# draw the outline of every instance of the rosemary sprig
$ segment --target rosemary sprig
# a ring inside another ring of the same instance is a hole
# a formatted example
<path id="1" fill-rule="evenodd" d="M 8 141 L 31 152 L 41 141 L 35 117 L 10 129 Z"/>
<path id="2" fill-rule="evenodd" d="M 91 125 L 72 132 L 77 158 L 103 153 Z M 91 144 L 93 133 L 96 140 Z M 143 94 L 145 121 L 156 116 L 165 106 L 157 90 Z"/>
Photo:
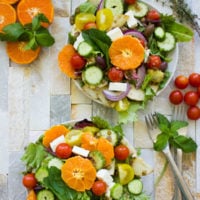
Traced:
<path id="1" fill-rule="evenodd" d="M 167 6 L 167 5 L 172 9 L 174 14 L 178 19 L 180 22 L 184 22 L 191 26 L 197 32 L 200 38 L 200 26 L 197 21 L 198 20 L 200 19 L 197 14 L 194 14 L 187 3 L 183 0 L 171 0 L 167 1 L 161 0 L 156 0 L 157 2 L 161 2 L 163 6 Z"/>

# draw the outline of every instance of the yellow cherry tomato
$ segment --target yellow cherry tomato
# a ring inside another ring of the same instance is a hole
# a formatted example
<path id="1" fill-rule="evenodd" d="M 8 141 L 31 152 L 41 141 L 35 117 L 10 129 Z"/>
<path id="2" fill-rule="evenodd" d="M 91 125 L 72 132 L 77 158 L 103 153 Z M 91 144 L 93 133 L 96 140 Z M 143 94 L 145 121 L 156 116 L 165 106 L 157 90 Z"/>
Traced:
<path id="1" fill-rule="evenodd" d="M 87 24 L 89 22 L 95 22 L 96 18 L 95 15 L 94 15 L 90 13 L 80 13 L 76 15 L 75 20 L 75 25 L 77 29 L 82 30 L 84 29 L 85 24 Z"/>
<path id="2" fill-rule="evenodd" d="M 99 10 L 96 15 L 96 20 L 97 28 L 100 30 L 104 31 L 110 28 L 112 25 L 114 18 L 113 14 L 111 10 L 107 8 L 105 8 L 100 10 Z"/>

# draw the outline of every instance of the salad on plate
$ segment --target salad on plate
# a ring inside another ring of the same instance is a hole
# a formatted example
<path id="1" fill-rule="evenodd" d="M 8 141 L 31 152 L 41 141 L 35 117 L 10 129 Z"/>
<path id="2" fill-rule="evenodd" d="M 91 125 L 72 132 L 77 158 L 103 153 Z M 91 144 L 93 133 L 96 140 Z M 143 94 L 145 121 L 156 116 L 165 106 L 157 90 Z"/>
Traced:
<path id="1" fill-rule="evenodd" d="M 178 56 L 178 51 L 177 42 L 183 42 L 190 41 L 193 36 L 193 31 L 181 23 L 177 23 L 172 15 L 165 15 L 146 3 L 141 1 L 113 0 L 87 0 L 78 6 L 70 19 L 72 29 L 69 33 L 69 43 L 63 47 L 58 56 L 58 60 L 61 71 L 74 80 L 77 86 L 88 96 L 95 101 L 104 105 L 114 108 L 119 114 L 121 122 L 134 121 L 136 116 L 135 113 L 140 109 L 144 109 L 148 101 L 153 99 L 154 96 L 158 95 L 163 88 L 167 86 L 176 68 Z"/>
<path id="2" fill-rule="evenodd" d="M 53 126 L 44 133 L 36 142 L 32 142 L 27 146 L 21 159 L 26 167 L 22 181 L 24 186 L 28 189 L 27 199 L 36 200 L 75 200 L 88 200 L 92 199 L 97 200 L 110 200 L 114 199 L 129 200 L 146 200 L 150 199 L 145 191 L 141 177 L 152 173 L 152 167 L 145 162 L 138 154 L 138 153 L 125 137 L 121 125 L 112 126 L 106 121 L 95 115 L 91 120 L 84 119 Z"/>

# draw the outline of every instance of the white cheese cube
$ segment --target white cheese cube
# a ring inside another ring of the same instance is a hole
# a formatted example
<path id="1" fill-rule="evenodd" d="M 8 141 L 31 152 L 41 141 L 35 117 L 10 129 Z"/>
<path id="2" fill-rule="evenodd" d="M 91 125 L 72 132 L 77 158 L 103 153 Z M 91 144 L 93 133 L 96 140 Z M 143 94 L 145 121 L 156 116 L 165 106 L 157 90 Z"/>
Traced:
<path id="1" fill-rule="evenodd" d="M 131 10 L 130 10 L 124 14 L 130 17 L 129 18 L 127 21 L 127 24 L 129 28 L 133 28 L 137 27 L 138 24 L 138 20 L 134 17 L 134 12 Z"/>
<path id="2" fill-rule="evenodd" d="M 83 148 L 77 146 L 73 146 L 72 151 L 74 154 L 77 154 L 84 157 L 88 157 L 89 151 Z"/>
<path id="3" fill-rule="evenodd" d="M 111 38 L 110 39 L 113 41 L 123 36 L 123 34 L 120 28 L 118 27 L 117 27 L 113 29 L 108 32 L 107 31 L 107 35 Z"/>
<path id="4" fill-rule="evenodd" d="M 84 37 L 83 39 L 81 32 L 80 35 L 77 37 L 75 43 L 74 41 L 74 45 L 73 45 L 76 50 L 77 50 L 80 43 L 84 41 Z"/>
<path id="5" fill-rule="evenodd" d="M 51 150 L 54 152 L 56 151 L 56 147 L 60 144 L 62 143 L 66 143 L 64 135 L 62 135 L 58 137 L 50 143 Z"/>
<path id="6" fill-rule="evenodd" d="M 119 91 L 123 92 L 127 90 L 127 83 L 114 82 L 110 82 L 109 85 L 109 86 L 108 90 L 113 91 Z"/>
<path id="7" fill-rule="evenodd" d="M 113 179 L 108 170 L 104 169 L 100 169 L 97 173 L 96 175 L 98 179 L 102 180 L 103 181 L 108 185 L 110 185 L 113 181 Z"/>
<path id="8" fill-rule="evenodd" d="M 137 89 L 132 85 L 130 90 L 127 96 L 129 99 L 139 101 L 143 101 L 145 97 L 144 91 L 140 89 Z"/>

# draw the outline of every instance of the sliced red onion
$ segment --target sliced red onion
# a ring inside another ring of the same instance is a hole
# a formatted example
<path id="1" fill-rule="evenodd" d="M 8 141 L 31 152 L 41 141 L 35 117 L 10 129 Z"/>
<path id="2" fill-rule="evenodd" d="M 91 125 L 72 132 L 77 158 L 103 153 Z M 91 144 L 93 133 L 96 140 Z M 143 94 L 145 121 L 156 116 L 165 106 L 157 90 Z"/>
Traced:
<path id="1" fill-rule="evenodd" d="M 104 8 L 104 0 L 100 0 L 100 1 L 97 7 L 97 11 L 103 8 Z"/>
<path id="2" fill-rule="evenodd" d="M 127 80 L 137 80 L 139 78 L 137 74 L 135 69 L 131 70 L 128 70 L 124 71 L 124 75 Z"/>
<path id="3" fill-rule="evenodd" d="M 127 82 L 127 86 L 126 91 L 122 92 L 115 92 L 108 90 L 103 90 L 103 93 L 108 100 L 113 101 L 119 101 L 124 98 L 126 97 L 129 92 L 131 88 L 131 87 Z"/>
<path id="4" fill-rule="evenodd" d="M 139 39 L 143 40 L 145 44 L 145 47 L 147 45 L 147 41 L 143 34 L 140 32 L 136 30 L 127 30 L 122 33 L 125 35 L 131 35 L 138 38 Z"/>
<path id="5" fill-rule="evenodd" d="M 146 73 L 146 69 L 144 65 L 141 65 L 137 70 L 138 79 L 136 81 L 136 89 L 139 89 L 141 86 L 144 80 Z"/>

